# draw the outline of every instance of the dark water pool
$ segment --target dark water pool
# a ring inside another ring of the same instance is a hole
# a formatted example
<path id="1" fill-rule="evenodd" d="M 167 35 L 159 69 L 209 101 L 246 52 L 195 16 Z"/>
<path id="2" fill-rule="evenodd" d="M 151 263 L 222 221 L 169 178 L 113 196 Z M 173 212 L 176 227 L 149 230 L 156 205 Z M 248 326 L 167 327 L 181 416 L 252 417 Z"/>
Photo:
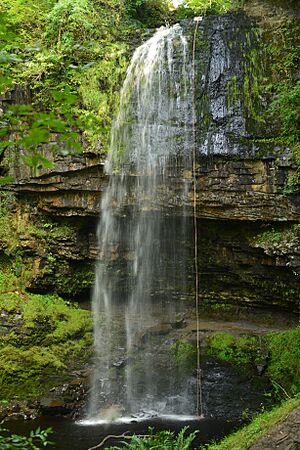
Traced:
<path id="1" fill-rule="evenodd" d="M 190 431 L 199 430 L 192 448 L 196 448 L 202 444 L 219 439 L 230 433 L 242 423 L 241 419 L 246 411 L 250 413 L 261 410 L 261 406 L 266 406 L 270 405 L 270 399 L 264 395 L 265 389 L 265 383 L 261 377 L 249 377 L 249 374 L 237 373 L 230 364 L 212 359 L 207 359 L 202 365 L 203 408 L 205 419 L 199 419 L 193 416 L 169 416 L 159 417 L 149 416 L 134 420 L 130 418 L 117 422 L 94 424 L 87 421 L 83 423 L 77 422 L 59 416 L 43 416 L 38 419 L 31 421 L 11 420 L 5 423 L 5 427 L 15 433 L 25 435 L 38 427 L 45 428 L 52 427 L 54 432 L 51 438 L 56 444 L 48 449 L 56 450 L 87 450 L 101 442 L 106 435 L 119 435 L 127 431 L 138 434 L 148 434 L 148 428 L 153 427 L 154 431 L 167 430 L 178 432 L 187 425 Z M 120 444 L 120 440 L 111 440 L 106 443 L 106 447 Z"/>
<path id="2" fill-rule="evenodd" d="M 55 450 L 87 450 L 91 447 L 96 445 L 106 436 L 112 434 L 119 435 L 127 431 L 138 434 L 147 434 L 149 426 L 153 427 L 155 431 L 164 430 L 173 430 L 177 432 L 184 426 L 189 426 L 189 431 L 199 430 L 196 440 L 194 442 L 195 446 L 206 443 L 214 439 L 221 438 L 238 426 L 238 421 L 228 421 L 221 419 L 181 420 L 174 420 L 157 418 L 136 423 L 120 423 L 116 424 L 112 423 L 104 425 L 82 425 L 67 419 L 59 418 L 43 417 L 38 420 L 30 421 L 10 421 L 5 423 L 5 427 L 16 433 L 25 435 L 39 426 L 43 428 L 52 427 L 54 431 L 51 437 L 56 444 L 48 448 Z M 120 440 L 111 440 L 106 443 L 106 447 L 115 444 L 119 444 Z"/>

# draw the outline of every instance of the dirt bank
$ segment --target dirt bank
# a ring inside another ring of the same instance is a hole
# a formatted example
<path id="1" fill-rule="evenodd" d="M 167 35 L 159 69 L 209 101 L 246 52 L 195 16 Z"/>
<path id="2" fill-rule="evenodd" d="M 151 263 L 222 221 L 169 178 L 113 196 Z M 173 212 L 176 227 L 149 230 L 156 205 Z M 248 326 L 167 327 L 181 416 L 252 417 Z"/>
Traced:
<path id="1" fill-rule="evenodd" d="M 261 438 L 253 445 L 248 450 L 262 450 L 269 449 L 288 450 L 300 450 L 300 405 L 284 417 L 281 422 L 274 426 L 265 436 Z"/>

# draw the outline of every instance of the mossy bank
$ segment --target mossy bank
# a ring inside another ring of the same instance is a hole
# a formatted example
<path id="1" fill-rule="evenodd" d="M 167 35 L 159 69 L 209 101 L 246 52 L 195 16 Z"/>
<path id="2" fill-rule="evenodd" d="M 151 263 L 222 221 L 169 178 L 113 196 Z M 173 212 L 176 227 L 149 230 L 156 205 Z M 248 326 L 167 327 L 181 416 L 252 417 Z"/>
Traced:
<path id="1" fill-rule="evenodd" d="M 92 323 L 89 311 L 83 310 L 75 305 L 65 301 L 56 295 L 37 295 L 28 293 L 19 283 L 19 279 L 13 274 L 10 268 L 0 271 L 0 299 L 1 321 L 0 351 L 1 359 L 0 369 L 1 377 L 1 400 L 19 400 L 39 398 L 52 388 L 70 379 L 70 371 L 82 369 L 88 361 L 92 350 Z"/>

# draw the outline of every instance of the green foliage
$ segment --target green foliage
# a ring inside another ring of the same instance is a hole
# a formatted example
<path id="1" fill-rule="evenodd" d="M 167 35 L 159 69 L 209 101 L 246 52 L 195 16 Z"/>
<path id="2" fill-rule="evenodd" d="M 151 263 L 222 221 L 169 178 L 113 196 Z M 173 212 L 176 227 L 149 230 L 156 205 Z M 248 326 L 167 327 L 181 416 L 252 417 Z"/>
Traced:
<path id="1" fill-rule="evenodd" d="M 275 115 L 278 111 L 280 113 L 281 121 L 281 129 L 282 135 L 288 138 L 290 143 L 299 142 L 300 138 L 300 100 L 299 102 L 300 94 L 300 79 L 293 84 L 293 83 L 280 82 L 276 85 L 277 95 L 274 99 L 270 107 L 270 111 Z"/>
<path id="2" fill-rule="evenodd" d="M 271 333 L 267 335 L 267 340 L 270 356 L 270 360 L 267 371 L 271 380 L 283 387 L 290 395 L 294 395 L 300 392 L 300 368 L 299 364 L 300 356 L 300 327 L 279 333 Z"/>
<path id="3" fill-rule="evenodd" d="M 230 334 L 221 332 L 217 332 L 207 338 L 207 344 L 208 346 L 207 353 L 220 359 L 226 361 L 242 366 L 251 364 L 259 361 L 261 354 L 261 347 L 258 337 L 247 335 L 239 337 L 234 336 Z"/>
<path id="4" fill-rule="evenodd" d="M 178 8 L 176 12 L 176 16 L 179 20 L 187 17 L 191 17 L 196 15 L 211 14 L 218 14 L 225 13 L 235 7 L 237 2 L 234 0 L 184 0 Z"/>
<path id="5" fill-rule="evenodd" d="M 42 146 L 47 144 L 49 156 L 58 151 L 65 153 L 75 153 L 81 150 L 81 146 L 79 140 L 79 135 L 73 131 L 73 127 L 78 125 L 78 121 L 75 117 L 72 109 L 76 101 L 76 97 L 69 86 L 65 86 L 58 91 L 52 91 L 52 112 L 47 112 L 35 111 L 33 105 L 13 105 L 9 107 L 4 115 L 5 126 L 1 130 L 2 135 L 7 134 L 11 139 L 0 142 L 3 149 L 11 147 L 24 149 L 21 158 L 25 164 L 32 169 L 32 175 L 38 175 L 41 169 L 49 169 L 53 167 L 53 163 L 42 153 L 43 149 Z M 19 152 L 15 152 L 17 163 L 20 158 Z"/>
<path id="6" fill-rule="evenodd" d="M 252 336 L 248 335 L 237 337 L 227 333 L 218 332 L 213 334 L 207 338 L 207 354 L 240 366 L 263 363 L 267 365 L 267 374 L 275 389 L 275 393 L 282 395 L 283 394 L 294 395 L 300 393 L 300 369 L 299 365 L 300 353 L 300 327 L 295 328 L 287 331 L 267 334 L 263 337 Z"/>
<path id="7" fill-rule="evenodd" d="M 278 243 L 280 242 L 282 238 L 282 234 L 281 231 L 273 229 L 266 231 L 257 236 L 256 241 L 258 245 L 263 245 L 266 243 Z"/>
<path id="8" fill-rule="evenodd" d="M 48 438 L 52 432 L 52 428 L 42 429 L 40 427 L 35 430 L 31 431 L 28 437 L 15 434 L 9 434 L 7 429 L 0 428 L 0 445 L 2 450 L 39 450 L 53 444 Z"/>
<path id="9" fill-rule="evenodd" d="M 266 90 L 270 98 L 270 106 L 268 111 L 267 120 L 277 124 L 276 142 L 280 145 L 287 147 L 291 150 L 296 166 L 296 172 L 289 178 L 285 192 L 290 193 L 298 187 L 300 178 L 300 104 L 299 100 L 300 90 L 300 82 L 297 75 L 299 52 L 300 47 L 299 41 L 300 26 L 298 20 L 282 21 L 278 25 L 271 28 L 266 27 L 264 31 L 265 41 L 266 60 L 272 62 L 269 65 L 269 82 L 266 86 Z"/>
<path id="10" fill-rule="evenodd" d="M 196 367 L 197 363 L 197 350 L 195 346 L 186 340 L 180 339 L 175 342 L 171 347 L 171 354 L 176 365 L 180 372 L 186 372 Z"/>
<path id="11" fill-rule="evenodd" d="M 16 151 L 22 147 L 24 153 L 22 161 L 32 169 L 32 175 L 39 175 L 41 168 L 51 168 L 52 156 L 43 154 L 41 147 L 50 141 L 50 154 L 58 151 L 71 152 L 80 150 L 83 135 L 85 145 L 89 145 L 92 150 L 104 153 L 107 149 L 112 116 L 119 100 L 119 91 L 133 47 L 139 43 L 143 36 L 142 27 L 161 25 L 168 11 L 168 1 L 160 0 L 102 0 L 60 0 L 56 2 L 52 0 L 43 0 L 39 2 L 20 0 L 0 0 L 0 12 L 2 20 L 0 27 L 0 59 L 3 63 L 0 78 L 0 92 L 8 92 L 18 86 L 28 89 L 28 100 L 24 102 L 31 105 L 6 106 L 6 114 L 0 126 L 2 139 L 0 146 L 0 152 L 11 147 Z M 73 103 L 68 102 L 73 95 Z M 61 92 L 64 97 L 58 98 Z"/>
<path id="12" fill-rule="evenodd" d="M 163 25 L 171 19 L 171 15 L 172 3 L 168 0 L 135 0 L 135 6 L 134 10 L 131 10 L 131 15 L 145 25 L 145 26 L 153 28 L 158 26 Z"/>
<path id="13" fill-rule="evenodd" d="M 63 48 L 72 49 L 72 46 L 77 42 L 83 42 L 88 38 L 96 31 L 95 11 L 89 0 L 59 0 L 50 12 L 47 18 L 47 23 L 45 31 L 45 38 Z"/>
<path id="14" fill-rule="evenodd" d="M 13 183 L 14 179 L 12 176 L 6 176 L 4 177 L 0 177 L 0 187 L 9 184 Z"/>
<path id="15" fill-rule="evenodd" d="M 255 245 L 257 247 L 267 248 L 272 248 L 276 249 L 279 244 L 288 244 L 297 240 L 300 236 L 300 224 L 287 225 L 274 227 L 268 227 L 268 229 L 250 238 L 250 243 Z"/>
<path id="16" fill-rule="evenodd" d="M 189 427 L 184 427 L 176 437 L 174 432 L 168 431 L 162 431 L 154 434 L 153 429 L 149 428 L 149 435 L 142 437 L 134 435 L 130 438 L 130 442 L 124 442 L 122 448 L 126 448 L 129 450 L 155 450 L 153 449 L 162 450 L 188 450 L 190 447 L 196 436 L 196 432 L 191 433 L 186 436 L 186 432 Z M 122 447 L 111 447 L 104 450 L 118 450 Z"/>

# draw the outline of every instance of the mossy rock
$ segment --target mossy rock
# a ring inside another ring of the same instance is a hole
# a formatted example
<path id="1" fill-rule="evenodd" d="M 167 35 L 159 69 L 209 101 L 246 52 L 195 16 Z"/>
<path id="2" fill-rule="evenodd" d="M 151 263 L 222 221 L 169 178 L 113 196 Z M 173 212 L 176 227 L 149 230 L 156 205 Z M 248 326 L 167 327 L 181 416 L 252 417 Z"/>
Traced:
<path id="1" fill-rule="evenodd" d="M 92 321 L 90 312 L 62 299 L 56 295 L 35 295 L 20 289 L 16 290 L 17 280 L 11 272 L 5 273 L 0 271 L 0 310 L 1 314 L 0 341 L 0 383 L 2 399 L 24 399 L 33 398 L 44 394 L 51 386 L 64 381 L 71 369 L 81 368 L 87 363 L 92 351 Z"/>

